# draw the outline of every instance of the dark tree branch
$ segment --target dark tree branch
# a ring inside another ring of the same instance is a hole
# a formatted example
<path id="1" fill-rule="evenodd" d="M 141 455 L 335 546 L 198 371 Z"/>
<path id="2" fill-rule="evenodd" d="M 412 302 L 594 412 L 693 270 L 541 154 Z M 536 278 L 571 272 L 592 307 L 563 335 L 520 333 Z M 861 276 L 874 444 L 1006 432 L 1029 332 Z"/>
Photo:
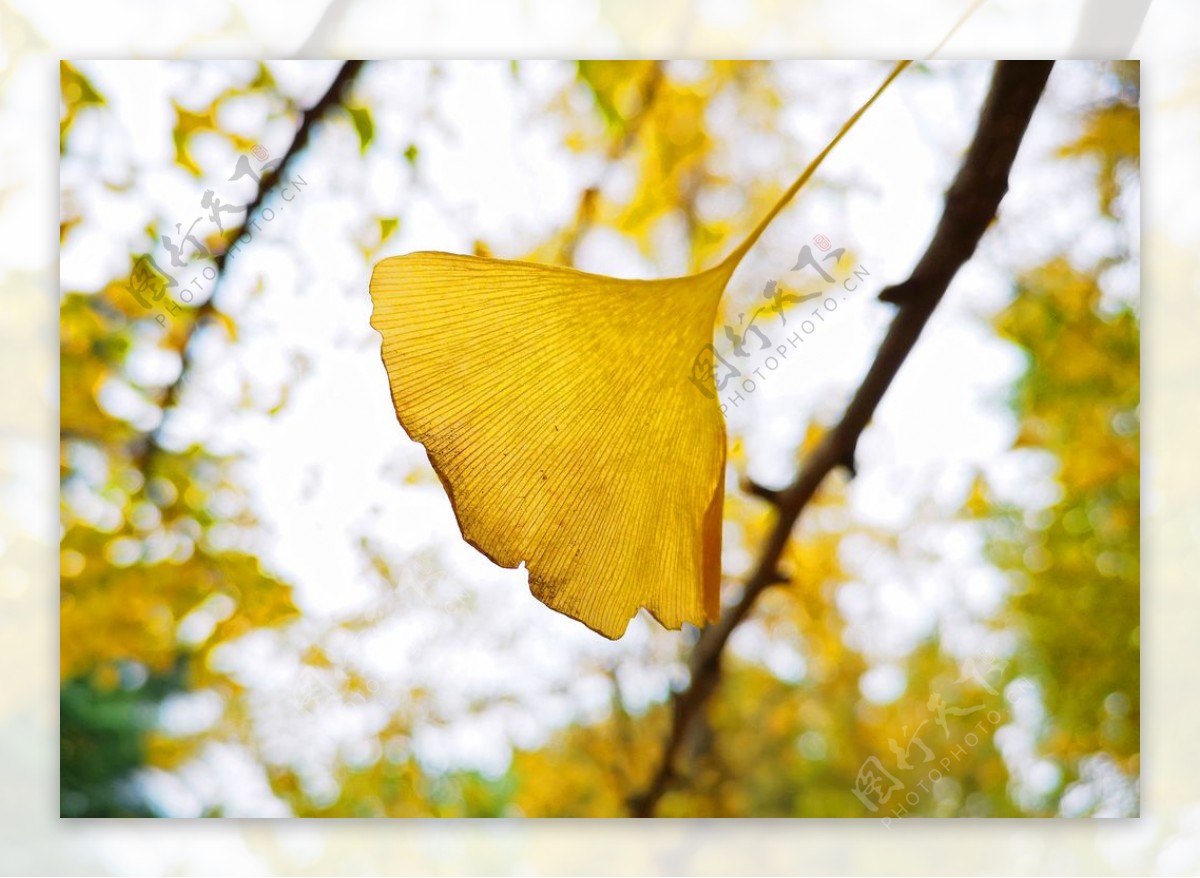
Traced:
<path id="1" fill-rule="evenodd" d="M 703 631 L 691 655 L 689 684 L 673 696 L 671 703 L 671 727 L 658 767 L 647 789 L 629 801 L 632 816 L 652 816 L 659 801 L 675 779 L 680 750 L 700 712 L 719 682 L 723 652 L 734 630 L 746 619 L 761 594 L 780 580 L 779 563 L 797 521 L 828 474 L 840 465 L 852 469 L 858 440 L 956 273 L 967 262 L 993 219 L 1008 187 L 1008 178 L 1019 147 L 1054 62 L 1005 62 L 997 63 L 989 93 L 982 108 L 974 139 L 946 196 L 944 211 L 930 243 L 908 279 L 881 292 L 880 299 L 900 306 L 868 372 L 837 425 L 823 437 L 789 487 L 769 497 L 779 515 L 739 599 L 716 624 Z"/>
<path id="2" fill-rule="evenodd" d="M 158 425 L 139 440 L 133 456 L 133 463 L 147 474 L 160 448 L 168 412 L 175 407 L 194 361 L 197 337 L 201 328 L 214 318 L 216 293 L 224 276 L 224 269 L 235 244 L 251 225 L 267 197 L 285 177 L 298 155 L 307 147 L 316 123 L 341 102 L 344 93 L 361 69 L 364 61 L 345 61 L 325 93 L 301 116 L 295 137 L 277 166 L 262 176 L 255 196 L 247 206 L 242 223 L 230 237 L 227 246 L 213 258 L 216 275 L 210 297 L 197 307 L 182 346 L 180 374 L 164 390 L 158 403 L 162 413 Z"/>

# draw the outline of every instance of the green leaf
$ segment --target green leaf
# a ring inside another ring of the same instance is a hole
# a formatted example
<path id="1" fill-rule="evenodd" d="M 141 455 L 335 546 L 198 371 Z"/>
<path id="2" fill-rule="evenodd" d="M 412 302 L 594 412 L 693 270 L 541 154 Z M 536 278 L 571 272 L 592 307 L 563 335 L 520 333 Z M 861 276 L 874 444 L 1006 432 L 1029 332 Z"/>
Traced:
<path id="1" fill-rule="evenodd" d="M 369 108 L 352 106 L 347 107 L 360 141 L 360 151 L 364 154 L 373 137 L 374 133 L 373 122 Z"/>

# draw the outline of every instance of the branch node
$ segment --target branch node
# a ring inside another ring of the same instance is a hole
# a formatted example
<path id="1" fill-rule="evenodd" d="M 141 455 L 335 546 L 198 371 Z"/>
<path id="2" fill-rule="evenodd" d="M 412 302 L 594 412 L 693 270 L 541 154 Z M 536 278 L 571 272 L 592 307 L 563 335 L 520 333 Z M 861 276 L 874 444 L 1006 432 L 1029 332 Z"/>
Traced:
<path id="1" fill-rule="evenodd" d="M 791 575 L 784 572 L 776 567 L 766 579 L 765 587 L 769 587 L 791 583 Z"/>
<path id="2" fill-rule="evenodd" d="M 903 304 L 913 296 L 911 281 L 904 281 L 899 283 L 885 287 L 878 295 L 878 300 L 885 303 L 898 306 Z"/>
<path id="3" fill-rule="evenodd" d="M 855 445 L 850 445 L 838 458 L 834 466 L 844 469 L 849 479 L 853 479 L 857 476 L 856 449 Z"/>
<path id="4" fill-rule="evenodd" d="M 739 481 L 739 487 L 745 493 L 759 498 L 773 505 L 778 506 L 780 501 L 781 492 L 763 485 L 746 476 L 742 476 Z"/>

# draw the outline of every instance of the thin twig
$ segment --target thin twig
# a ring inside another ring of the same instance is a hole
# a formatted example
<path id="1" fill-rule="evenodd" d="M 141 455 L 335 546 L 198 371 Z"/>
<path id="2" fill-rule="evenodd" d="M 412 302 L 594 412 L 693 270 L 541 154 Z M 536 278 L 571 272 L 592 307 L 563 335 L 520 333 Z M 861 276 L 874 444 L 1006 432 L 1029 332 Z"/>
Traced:
<path id="1" fill-rule="evenodd" d="M 196 354 L 196 340 L 202 327 L 211 321 L 216 311 L 215 300 L 232 247 L 251 225 L 266 198 L 283 179 L 298 155 L 308 144 L 315 125 L 334 107 L 340 104 L 343 94 L 360 71 L 364 61 L 348 61 L 343 63 L 326 92 L 301 116 L 295 137 L 278 164 L 262 176 L 255 196 L 247 206 L 241 226 L 228 238 L 231 243 L 213 258 L 216 275 L 210 297 L 197 307 L 182 346 L 180 373 L 164 390 L 158 403 L 162 413 L 158 425 L 143 436 L 133 455 L 133 463 L 144 473 L 148 473 L 161 446 L 162 435 L 167 421 L 167 413 L 176 406 Z"/>
<path id="2" fill-rule="evenodd" d="M 780 580 L 779 563 L 797 520 L 828 474 L 839 466 L 852 468 L 858 440 L 956 273 L 969 259 L 992 220 L 1007 189 L 1009 175 L 1019 147 L 1050 72 L 1053 62 L 998 62 L 971 146 L 946 196 L 943 214 L 928 248 L 907 280 L 880 293 L 880 299 L 900 306 L 864 380 L 837 425 L 821 439 L 790 486 L 770 498 L 778 517 L 738 601 L 701 635 L 691 655 L 689 683 L 671 700 L 671 727 L 658 768 L 648 788 L 629 801 L 632 816 L 650 817 L 676 777 L 678 755 L 691 727 L 719 681 L 722 655 L 732 633 L 748 616 L 761 594 Z"/>

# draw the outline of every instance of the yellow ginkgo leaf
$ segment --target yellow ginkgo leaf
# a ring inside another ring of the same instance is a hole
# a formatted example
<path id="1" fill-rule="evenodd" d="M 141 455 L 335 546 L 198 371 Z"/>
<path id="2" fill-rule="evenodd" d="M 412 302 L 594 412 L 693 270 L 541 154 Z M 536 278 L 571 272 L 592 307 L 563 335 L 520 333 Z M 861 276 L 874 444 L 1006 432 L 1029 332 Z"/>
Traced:
<path id="1" fill-rule="evenodd" d="M 396 411 L 410 436 L 424 445 L 450 496 L 465 538 L 499 565 L 513 568 L 525 560 L 536 597 L 609 637 L 618 637 L 637 608 L 643 605 L 668 628 L 715 618 L 719 607 L 721 500 L 725 454 L 724 427 L 718 405 L 688 380 L 698 348 L 709 339 L 727 275 L 723 270 L 664 282 L 619 280 L 558 267 L 441 253 L 417 253 L 380 262 L 372 279 L 375 328 L 381 332 Z"/>
<path id="2" fill-rule="evenodd" d="M 741 258 L 844 134 L 906 64 L 901 61 L 872 97 L 856 112 L 741 245 L 716 267 L 692 276 L 660 280 L 622 280 L 561 267 L 483 257 L 424 252 L 385 259 L 376 265 L 370 286 L 374 307 L 371 324 L 383 337 L 382 353 L 398 418 L 409 435 L 424 446 L 449 495 L 465 539 L 502 567 L 527 566 L 531 591 L 543 602 L 609 638 L 621 637 L 630 618 L 643 606 L 669 629 L 716 620 L 720 610 L 721 540 L 726 439 L 711 368 L 696 373 L 697 355 L 711 343 L 719 300 Z"/>

